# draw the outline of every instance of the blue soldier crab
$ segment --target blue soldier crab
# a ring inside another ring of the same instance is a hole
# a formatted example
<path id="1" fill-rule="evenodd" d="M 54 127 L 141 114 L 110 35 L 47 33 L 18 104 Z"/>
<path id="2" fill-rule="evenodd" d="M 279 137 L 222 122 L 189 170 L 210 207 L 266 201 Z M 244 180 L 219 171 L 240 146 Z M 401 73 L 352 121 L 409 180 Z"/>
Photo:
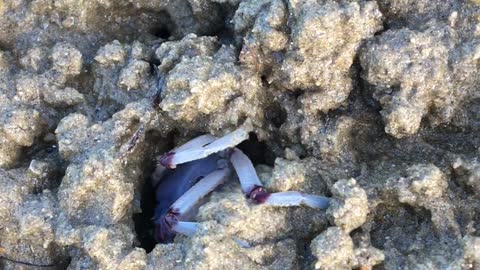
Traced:
<path id="1" fill-rule="evenodd" d="M 198 223 L 186 221 L 189 214 L 201 200 L 218 186 L 228 179 L 232 171 L 235 171 L 241 184 L 241 188 L 247 198 L 258 204 L 265 204 L 275 206 L 298 206 L 303 205 L 314 208 L 323 209 L 327 208 L 329 204 L 329 199 L 321 196 L 300 193 L 295 191 L 268 193 L 263 187 L 256 173 L 252 163 L 244 153 L 234 146 L 249 138 L 249 133 L 254 129 L 248 121 L 243 126 L 221 138 L 217 138 L 211 135 L 202 135 L 167 153 L 162 156 L 152 178 L 157 202 L 154 219 L 155 225 L 155 237 L 158 242 L 167 243 L 173 241 L 174 236 L 178 233 L 190 236 L 194 234 Z"/>

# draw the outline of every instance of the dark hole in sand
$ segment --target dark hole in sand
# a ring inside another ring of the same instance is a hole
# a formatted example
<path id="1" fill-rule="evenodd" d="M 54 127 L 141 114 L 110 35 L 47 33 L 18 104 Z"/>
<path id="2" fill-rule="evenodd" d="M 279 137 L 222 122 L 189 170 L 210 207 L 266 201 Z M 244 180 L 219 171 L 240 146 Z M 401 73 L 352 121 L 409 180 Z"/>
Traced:
<path id="1" fill-rule="evenodd" d="M 275 158 L 274 154 L 264 142 L 260 142 L 257 137 L 255 133 L 249 133 L 249 139 L 236 146 L 247 155 L 255 166 L 259 164 L 263 164 L 273 166 Z"/>
<path id="2" fill-rule="evenodd" d="M 274 126 L 276 128 L 280 128 L 285 122 L 287 118 L 287 111 L 278 103 L 274 103 L 272 106 L 268 107 L 265 113 L 265 118 L 269 120 Z"/>
<path id="3" fill-rule="evenodd" d="M 156 157 L 162 153 L 174 147 L 174 139 L 177 133 L 173 131 L 168 134 L 166 138 L 154 131 L 146 133 L 146 141 L 151 142 L 151 145 L 165 145 L 164 149 L 158 147 L 154 147 L 147 157 L 145 162 L 146 166 L 143 170 L 146 172 L 141 195 L 141 206 L 142 212 L 133 215 L 135 229 L 140 246 L 149 252 L 155 247 L 155 241 L 153 237 L 153 222 L 152 218 L 154 213 L 155 201 L 154 191 L 152 187 L 151 177 L 156 165 Z"/>
<path id="4" fill-rule="evenodd" d="M 171 35 L 171 31 L 165 26 L 162 26 L 158 27 L 154 27 L 150 29 L 150 32 L 153 36 L 164 39 L 168 39 Z"/>
<path id="5" fill-rule="evenodd" d="M 154 229 L 154 223 L 152 219 L 153 218 L 156 201 L 151 177 L 156 165 L 156 161 L 152 157 L 152 162 L 145 169 L 146 172 L 145 177 L 146 177 L 142 191 L 141 204 L 142 213 L 136 214 L 133 217 L 136 233 L 141 247 L 145 249 L 147 253 L 151 252 L 154 248 L 156 244 L 153 233 Z M 264 142 L 260 142 L 254 133 L 250 133 L 249 140 L 243 142 L 237 147 L 240 149 L 251 159 L 254 165 L 261 164 L 266 164 L 272 167 L 275 157 Z M 154 138 L 155 141 L 163 141 L 164 144 L 166 140 L 170 150 L 174 147 L 174 141 L 175 133 L 171 133 L 166 139 L 160 138 Z"/>
<path id="6" fill-rule="evenodd" d="M 159 18 L 152 24 L 150 24 L 150 26 L 148 30 L 149 34 L 153 35 L 155 37 L 162 39 L 169 39 L 174 33 L 176 28 L 175 24 L 170 16 L 167 12 L 161 12 L 157 13 L 155 18 Z"/>
<path id="7" fill-rule="evenodd" d="M 152 218 L 154 213 L 155 205 L 155 200 L 154 191 L 152 185 L 151 178 L 147 177 L 145 181 L 144 186 L 142 190 L 141 205 L 142 212 L 138 214 L 134 214 L 133 219 L 134 220 L 136 233 L 141 247 L 145 249 L 147 253 L 151 252 L 155 246 L 156 243 L 153 237 L 153 222 Z"/>
<path id="8" fill-rule="evenodd" d="M 421 238 L 425 245 L 430 245 L 429 240 L 434 239 L 433 230 L 433 225 L 431 221 L 431 215 L 428 211 L 415 209 L 407 204 L 397 204 L 395 205 L 381 205 L 377 207 L 374 219 L 375 222 L 371 232 L 371 241 L 374 246 L 381 249 L 384 249 L 386 244 L 386 236 L 389 236 L 388 241 L 398 250 L 403 253 L 406 253 L 411 247 L 412 243 L 418 242 Z"/>

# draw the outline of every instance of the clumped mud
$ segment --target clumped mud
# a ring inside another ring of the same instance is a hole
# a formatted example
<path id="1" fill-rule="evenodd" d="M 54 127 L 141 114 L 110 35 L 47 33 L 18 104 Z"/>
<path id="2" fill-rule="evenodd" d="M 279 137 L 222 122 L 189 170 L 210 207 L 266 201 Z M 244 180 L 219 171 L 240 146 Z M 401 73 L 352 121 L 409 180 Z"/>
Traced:
<path id="1" fill-rule="evenodd" d="M 480 2 L 476 0 L 401 1 L 397 0 L 307 0 L 303 1 L 259 0 L 50 1 L 0 0 L 0 269 L 452 269 L 480 269 Z M 200 229 L 191 239 L 178 235 L 172 245 L 154 244 L 151 220 L 154 202 L 149 180 L 158 155 L 204 132 L 222 136 L 249 120 L 255 125 L 251 140 L 239 146 L 253 159 L 260 177 L 269 191 L 295 190 L 332 197 L 326 212 L 303 208 L 273 208 L 246 201 L 235 178 L 210 195 L 194 219 L 200 222 Z"/>

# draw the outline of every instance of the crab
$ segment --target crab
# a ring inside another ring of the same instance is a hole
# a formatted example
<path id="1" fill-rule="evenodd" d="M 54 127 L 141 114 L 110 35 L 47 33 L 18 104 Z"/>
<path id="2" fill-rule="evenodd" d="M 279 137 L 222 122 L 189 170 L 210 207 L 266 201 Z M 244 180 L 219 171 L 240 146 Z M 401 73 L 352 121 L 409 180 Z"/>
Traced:
<path id="1" fill-rule="evenodd" d="M 295 206 L 305 206 L 318 209 L 327 209 L 330 201 L 327 197 L 302 193 L 295 191 L 272 193 L 267 192 L 263 187 L 249 158 L 240 150 L 236 146 L 249 138 L 249 133 L 253 131 L 253 125 L 247 121 L 244 125 L 223 137 L 218 138 L 208 134 L 200 136 L 166 153 L 159 159 L 159 163 L 152 176 L 152 181 L 157 203 L 153 220 L 155 224 L 155 240 L 160 243 L 171 243 L 177 233 L 189 236 L 194 235 L 199 224 L 188 220 L 202 199 L 231 177 L 234 171 L 240 182 L 242 192 L 245 194 L 246 198 L 257 204 L 263 204 L 282 207 Z"/>

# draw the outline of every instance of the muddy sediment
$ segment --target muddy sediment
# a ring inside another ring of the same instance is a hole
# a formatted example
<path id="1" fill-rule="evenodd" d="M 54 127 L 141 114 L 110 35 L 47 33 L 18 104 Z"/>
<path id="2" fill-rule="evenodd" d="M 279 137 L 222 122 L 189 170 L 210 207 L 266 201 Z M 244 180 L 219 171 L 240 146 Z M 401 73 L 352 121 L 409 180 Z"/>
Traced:
<path id="1" fill-rule="evenodd" d="M 476 0 L 418 1 L 311 0 L 299 1 L 264 0 L 50 1 L 0 0 L 0 269 L 416 269 L 480 269 L 480 2 Z M 178 236 L 170 245 L 154 244 L 152 219 L 155 202 L 150 179 L 159 155 L 205 132 L 221 137 L 249 120 L 255 131 L 240 147 L 253 161 L 259 176 L 268 191 L 298 191 L 331 197 L 330 206 L 325 212 L 302 207 L 274 208 L 246 200 L 235 177 L 210 195 L 195 217 L 200 229 L 192 238 Z"/>

